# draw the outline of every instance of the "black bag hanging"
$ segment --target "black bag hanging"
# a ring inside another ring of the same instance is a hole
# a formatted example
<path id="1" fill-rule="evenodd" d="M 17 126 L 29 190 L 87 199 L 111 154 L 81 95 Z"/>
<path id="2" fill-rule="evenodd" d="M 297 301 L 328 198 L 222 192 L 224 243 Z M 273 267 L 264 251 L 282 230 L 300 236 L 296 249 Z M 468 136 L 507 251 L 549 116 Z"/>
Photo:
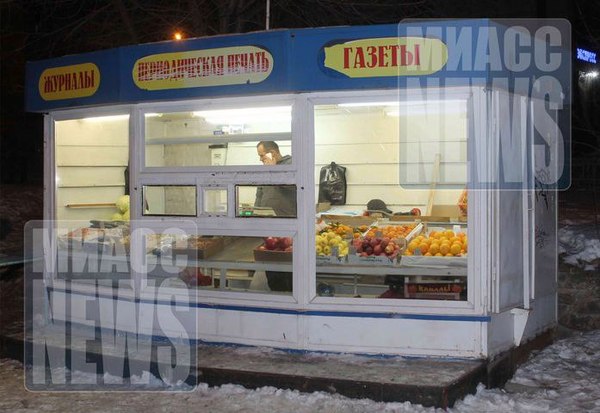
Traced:
<path id="1" fill-rule="evenodd" d="M 331 164 L 322 167 L 320 171 L 319 186 L 319 191 L 318 202 L 328 202 L 332 205 L 344 205 L 346 202 L 346 168 L 335 163 L 336 162 L 331 162 Z"/>

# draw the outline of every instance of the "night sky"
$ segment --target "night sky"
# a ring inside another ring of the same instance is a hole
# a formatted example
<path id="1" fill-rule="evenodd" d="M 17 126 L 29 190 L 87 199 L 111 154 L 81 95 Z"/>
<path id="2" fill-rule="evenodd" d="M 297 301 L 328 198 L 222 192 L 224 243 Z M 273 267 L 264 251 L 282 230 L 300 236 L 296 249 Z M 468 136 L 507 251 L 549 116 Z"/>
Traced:
<path id="1" fill-rule="evenodd" d="M 179 1 L 137 0 L 3 0 L 1 4 L 1 125 L 0 179 L 3 184 L 41 184 L 43 171 L 42 115 L 24 113 L 24 67 L 26 61 L 49 58 L 127 45 L 171 39 L 177 30 L 189 38 L 225 33 L 241 33 L 265 29 L 265 0 L 183 0 Z M 395 23 L 405 18 L 487 17 L 491 18 L 544 17 L 567 17 L 572 23 L 574 46 L 582 46 L 594 51 L 600 51 L 600 2 L 593 0 L 566 1 L 522 0 L 493 1 L 489 0 L 438 1 L 428 0 L 376 0 L 372 1 L 358 0 L 271 0 L 271 28 L 285 28 Z M 598 159 L 600 148 L 600 123 L 598 97 L 600 80 L 583 84 L 579 81 L 579 72 L 596 68 L 573 60 L 573 150 L 574 164 Z"/>

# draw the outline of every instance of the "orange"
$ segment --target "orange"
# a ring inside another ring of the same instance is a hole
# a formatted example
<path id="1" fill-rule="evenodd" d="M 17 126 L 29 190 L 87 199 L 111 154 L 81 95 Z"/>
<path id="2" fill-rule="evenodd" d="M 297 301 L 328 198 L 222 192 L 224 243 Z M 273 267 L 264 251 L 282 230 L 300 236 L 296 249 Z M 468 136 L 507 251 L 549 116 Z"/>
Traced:
<path id="1" fill-rule="evenodd" d="M 442 255 L 444 255 L 448 254 L 450 250 L 450 246 L 447 244 L 443 244 L 440 246 L 440 250 L 439 250 Z"/>
<path id="2" fill-rule="evenodd" d="M 433 255 L 436 255 L 439 251 L 440 245 L 436 243 L 432 243 L 429 248 L 429 252 Z"/>
<path id="3" fill-rule="evenodd" d="M 419 242 L 415 240 L 414 240 L 409 243 L 408 248 L 411 251 L 413 251 L 419 247 Z"/>
<path id="4" fill-rule="evenodd" d="M 438 252 L 438 253 L 435 254 L 435 256 L 443 256 L 443 254 L 442 254 Z"/>
<path id="5" fill-rule="evenodd" d="M 461 250 L 461 246 L 457 243 L 453 244 L 452 245 L 450 248 L 450 252 L 452 255 L 456 255 L 459 254 Z"/>
<path id="6" fill-rule="evenodd" d="M 444 256 L 448 257 L 452 257 L 454 256 L 450 253 L 448 253 Z"/>
<path id="7" fill-rule="evenodd" d="M 419 246 L 418 248 L 419 248 L 422 254 L 424 254 L 428 252 L 429 247 L 426 243 L 422 242 Z"/>

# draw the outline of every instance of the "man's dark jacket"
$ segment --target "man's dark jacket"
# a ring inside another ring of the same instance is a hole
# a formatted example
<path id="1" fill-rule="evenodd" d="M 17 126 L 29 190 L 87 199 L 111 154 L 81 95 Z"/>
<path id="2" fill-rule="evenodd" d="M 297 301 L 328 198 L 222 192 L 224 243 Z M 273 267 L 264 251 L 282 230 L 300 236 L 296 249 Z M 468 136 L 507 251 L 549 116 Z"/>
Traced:
<path id="1" fill-rule="evenodd" d="M 256 193 L 255 206 L 260 207 L 268 207 L 272 208 L 277 216 L 283 216 L 296 217 L 296 192 L 294 187 L 289 185 L 273 185 L 271 186 L 259 186 Z M 277 164 L 279 165 L 292 163 L 292 157 L 289 155 L 285 155 Z"/>

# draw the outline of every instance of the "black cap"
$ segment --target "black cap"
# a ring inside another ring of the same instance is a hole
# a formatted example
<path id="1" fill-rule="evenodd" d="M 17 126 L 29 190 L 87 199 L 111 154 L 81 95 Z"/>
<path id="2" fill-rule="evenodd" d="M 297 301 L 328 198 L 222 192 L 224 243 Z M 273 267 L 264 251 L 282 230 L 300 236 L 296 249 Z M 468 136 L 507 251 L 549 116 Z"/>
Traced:
<path id="1" fill-rule="evenodd" d="M 388 209 L 384 201 L 383 201 L 379 199 L 371 199 L 367 204 L 367 210 L 372 211 L 383 211 L 391 214 L 393 212 L 392 211 Z"/>

